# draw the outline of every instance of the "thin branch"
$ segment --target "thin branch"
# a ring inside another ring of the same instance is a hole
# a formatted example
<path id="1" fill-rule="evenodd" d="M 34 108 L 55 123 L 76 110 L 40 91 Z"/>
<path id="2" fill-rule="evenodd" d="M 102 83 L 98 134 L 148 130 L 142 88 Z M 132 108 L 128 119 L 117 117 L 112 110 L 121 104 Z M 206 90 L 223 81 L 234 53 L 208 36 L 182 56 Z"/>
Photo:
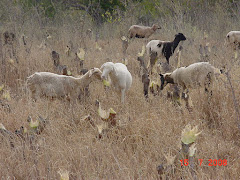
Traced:
<path id="1" fill-rule="evenodd" d="M 229 72 L 228 70 L 226 73 L 226 76 L 228 80 L 231 90 L 233 98 L 233 99 L 235 110 L 237 114 L 237 122 L 239 130 L 240 130 L 240 115 L 239 106 L 236 98 L 234 89 L 232 84 L 231 79 Z"/>

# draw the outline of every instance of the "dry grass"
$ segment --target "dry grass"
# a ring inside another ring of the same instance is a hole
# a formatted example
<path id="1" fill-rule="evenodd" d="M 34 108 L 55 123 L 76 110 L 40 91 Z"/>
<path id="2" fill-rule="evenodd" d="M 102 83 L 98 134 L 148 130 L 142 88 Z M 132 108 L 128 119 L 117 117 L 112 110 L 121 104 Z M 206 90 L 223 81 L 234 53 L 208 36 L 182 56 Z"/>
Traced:
<path id="1" fill-rule="evenodd" d="M 25 35 L 29 35 L 27 49 L 18 43 L 17 52 L 19 63 L 14 66 L 6 62 L 6 73 L 1 75 L 1 80 L 10 88 L 11 100 L 7 102 L 11 108 L 10 114 L 4 108 L 0 108 L 0 121 L 8 130 L 13 131 L 21 126 L 27 126 L 27 118 L 30 114 L 35 120 L 40 115 L 48 118 L 49 122 L 42 134 L 38 135 L 33 147 L 19 139 L 15 139 L 15 147 L 11 148 L 6 139 L 0 136 L 0 178 L 5 179 L 59 179 L 58 169 L 70 171 L 70 179 L 158 179 L 156 166 L 167 163 L 164 154 L 170 152 L 176 156 L 180 148 L 181 132 L 187 124 L 198 125 L 202 133 L 197 140 L 196 165 L 196 174 L 199 179 L 238 179 L 240 166 L 239 142 L 240 136 L 233 99 L 229 85 L 225 78 L 218 80 L 214 87 L 213 96 L 209 100 L 201 90 L 192 90 L 191 94 L 194 106 L 193 112 L 189 113 L 184 107 L 176 107 L 167 99 L 165 91 L 159 96 L 150 96 L 148 103 L 144 97 L 141 79 L 138 75 L 138 70 L 137 54 L 145 43 L 144 40 L 135 40 L 131 42 L 127 51 L 128 67 L 133 76 L 133 84 L 127 96 L 125 105 L 120 104 L 120 96 L 110 90 L 106 93 L 100 80 L 90 85 L 90 97 L 83 102 L 79 102 L 73 106 L 69 106 L 68 102 L 58 100 L 50 101 L 43 99 L 33 103 L 26 92 L 24 84 L 27 76 L 37 71 L 53 71 L 53 65 L 50 54 L 53 49 L 60 53 L 60 62 L 67 65 L 75 75 L 76 71 L 73 52 L 70 57 L 64 54 L 65 45 L 69 42 L 68 38 L 72 39 L 75 48 L 82 47 L 86 48 L 85 67 L 100 67 L 105 61 L 121 62 L 122 55 L 120 34 L 113 37 L 111 33 L 107 31 L 111 36 L 101 39 L 98 43 L 102 50 L 96 50 L 95 41 L 81 38 L 77 32 L 71 32 L 64 25 L 61 30 L 56 31 L 51 42 L 47 42 L 47 47 L 43 49 L 38 48 L 43 38 L 39 38 L 42 31 L 36 32 L 31 40 L 29 32 Z M 220 67 L 224 64 L 229 68 L 236 95 L 239 101 L 239 57 L 235 62 L 225 48 L 222 41 L 208 36 L 207 40 L 213 48 L 209 60 L 211 64 Z M 102 139 L 98 139 L 97 129 L 86 123 L 74 123 L 89 113 L 97 124 L 101 121 L 96 112 L 95 99 L 99 99 L 105 109 L 112 107 L 117 113 L 118 126 L 105 133 Z M 199 44 L 203 42 L 203 35 L 200 31 L 194 32 L 187 29 L 180 29 L 189 38 L 184 44 L 184 49 L 182 55 L 182 65 L 187 65 L 199 61 Z M 169 179 L 192 179 L 189 168 L 180 166 L 180 159 L 176 159 L 174 165 L 176 169 L 174 173 L 169 173 Z M 169 30 L 168 24 L 164 24 L 163 29 L 150 39 L 159 38 L 165 40 L 172 39 L 178 30 Z M 227 166 L 208 166 L 208 159 L 227 159 Z M 199 159 L 203 159 L 203 165 L 199 166 Z M 169 61 L 174 62 L 174 55 Z M 119 32 L 124 31 L 120 28 Z"/>

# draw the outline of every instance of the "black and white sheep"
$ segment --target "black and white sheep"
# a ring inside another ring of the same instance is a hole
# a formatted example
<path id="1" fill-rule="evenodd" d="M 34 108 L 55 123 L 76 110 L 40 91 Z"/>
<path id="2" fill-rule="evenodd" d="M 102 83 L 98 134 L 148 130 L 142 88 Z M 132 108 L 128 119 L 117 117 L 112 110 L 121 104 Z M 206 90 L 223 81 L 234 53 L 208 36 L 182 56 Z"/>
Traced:
<path id="1" fill-rule="evenodd" d="M 179 33 L 175 35 L 175 39 L 172 41 L 171 42 L 169 41 L 153 40 L 151 41 L 146 45 L 147 53 L 150 57 L 150 59 L 148 65 L 149 67 L 150 65 L 150 73 L 152 69 L 152 68 L 155 64 L 157 60 L 156 58 L 161 57 L 165 57 L 167 61 L 168 65 L 169 63 L 169 59 L 173 54 L 175 50 L 180 42 L 181 41 L 185 41 L 186 39 L 186 37 L 181 33 Z"/>
<path id="2" fill-rule="evenodd" d="M 158 24 L 153 24 L 153 26 L 151 27 L 147 26 L 133 25 L 130 27 L 128 33 L 129 31 L 129 38 L 134 38 L 132 37 L 141 38 L 149 38 L 157 29 L 161 29 L 162 28 L 157 25 Z"/>
<path id="3" fill-rule="evenodd" d="M 93 68 L 80 78 L 76 78 L 71 76 L 60 75 L 48 72 L 36 72 L 32 75 L 27 78 L 27 86 L 30 91 L 31 91 L 32 97 L 35 101 L 36 100 L 40 97 L 45 96 L 51 98 L 63 98 L 67 96 L 69 96 L 70 100 L 76 100 L 80 93 L 84 92 L 84 88 L 88 86 L 93 80 L 98 79 L 99 79 L 100 81 L 102 72 L 97 68 Z"/>

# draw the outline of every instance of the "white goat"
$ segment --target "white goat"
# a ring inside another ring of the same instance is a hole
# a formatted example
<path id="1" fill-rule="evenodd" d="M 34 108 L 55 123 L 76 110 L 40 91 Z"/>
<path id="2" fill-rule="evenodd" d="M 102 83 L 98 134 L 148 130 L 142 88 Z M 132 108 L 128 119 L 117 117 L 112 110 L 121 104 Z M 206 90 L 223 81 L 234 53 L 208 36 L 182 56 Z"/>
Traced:
<path id="1" fill-rule="evenodd" d="M 144 26 L 137 25 L 133 25 L 130 27 L 128 33 L 129 31 L 129 38 L 134 38 L 132 37 L 141 38 L 149 38 L 157 29 L 161 29 L 158 25 L 154 24 L 153 25 L 152 27 Z"/>
<path id="2" fill-rule="evenodd" d="M 132 84 L 132 76 L 125 65 L 121 63 L 115 63 L 115 64 L 111 62 L 107 62 L 103 64 L 100 69 L 102 70 L 102 74 L 101 78 L 106 80 L 109 74 L 111 81 L 112 85 L 114 86 L 116 90 L 121 92 L 121 102 L 124 103 L 125 93 L 131 86 Z"/>
<path id="3" fill-rule="evenodd" d="M 97 68 L 93 68 L 80 78 L 76 78 L 71 76 L 60 75 L 48 72 L 36 72 L 32 75 L 27 78 L 27 86 L 30 90 L 32 95 L 32 98 L 36 100 L 38 98 L 44 96 L 52 98 L 57 97 L 55 98 L 60 98 L 68 96 L 70 97 L 70 100 L 76 100 L 79 94 L 84 91 L 84 88 L 88 86 L 94 79 L 98 79 L 101 80 L 101 76 L 102 72 Z"/>
<path id="4" fill-rule="evenodd" d="M 229 45 L 235 50 L 238 48 L 240 48 L 240 31 L 230 31 L 226 36 L 226 41 L 228 44 Z"/>

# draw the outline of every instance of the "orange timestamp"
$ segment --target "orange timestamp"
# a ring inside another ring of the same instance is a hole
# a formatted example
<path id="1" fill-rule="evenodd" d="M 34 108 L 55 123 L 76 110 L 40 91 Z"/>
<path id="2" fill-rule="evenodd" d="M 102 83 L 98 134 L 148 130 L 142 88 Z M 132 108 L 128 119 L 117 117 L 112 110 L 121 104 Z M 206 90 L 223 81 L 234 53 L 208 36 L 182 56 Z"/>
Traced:
<path id="1" fill-rule="evenodd" d="M 227 164 L 227 160 L 225 159 L 221 160 L 223 159 L 209 159 L 208 162 L 208 166 L 226 166 Z M 181 159 L 180 162 L 181 162 L 181 166 L 188 166 L 189 164 L 189 163 L 188 159 Z M 198 159 L 199 161 L 199 165 L 200 167 L 203 163 L 203 159 Z"/>

